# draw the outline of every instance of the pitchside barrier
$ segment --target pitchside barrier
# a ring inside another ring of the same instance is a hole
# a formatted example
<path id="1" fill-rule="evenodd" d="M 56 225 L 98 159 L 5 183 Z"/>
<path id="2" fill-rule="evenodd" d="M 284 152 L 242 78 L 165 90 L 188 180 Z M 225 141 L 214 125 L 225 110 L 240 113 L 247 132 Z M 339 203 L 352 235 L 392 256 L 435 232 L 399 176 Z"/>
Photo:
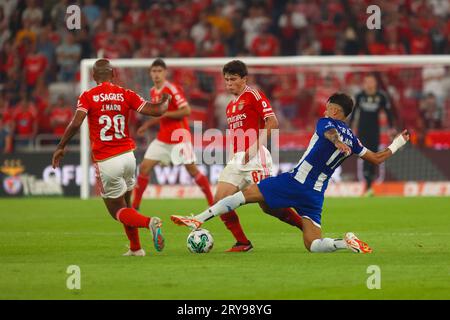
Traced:
<path id="1" fill-rule="evenodd" d="M 78 152 L 68 152 L 62 162 L 60 168 L 55 169 L 51 167 L 51 152 L 33 152 L 31 153 L 17 153 L 6 155 L 0 155 L 0 197 L 43 196 L 79 196 L 81 187 L 84 177 Z M 375 195 L 410 196 L 450 196 L 450 150 L 417 149 L 410 146 L 398 153 L 379 168 L 377 181 L 374 186 Z M 144 198 L 154 199 L 165 198 L 204 198 L 203 194 L 183 166 L 157 166 L 151 176 L 151 184 L 144 194 Z M 360 196 L 365 192 L 362 180 L 361 165 L 359 158 L 351 157 L 342 165 L 342 170 L 338 170 L 332 179 L 327 190 L 327 196 Z M 289 171 L 297 162 L 304 151 L 292 150 L 290 151 L 280 151 L 280 163 L 274 167 L 274 173 Z M 223 169 L 224 164 L 214 164 L 210 165 L 198 164 L 199 168 L 209 179 L 214 188 L 220 173 Z M 94 167 L 90 165 L 89 174 L 90 196 L 98 196 Z M 144 150 L 140 147 L 136 154 L 138 162 L 142 159 Z"/>

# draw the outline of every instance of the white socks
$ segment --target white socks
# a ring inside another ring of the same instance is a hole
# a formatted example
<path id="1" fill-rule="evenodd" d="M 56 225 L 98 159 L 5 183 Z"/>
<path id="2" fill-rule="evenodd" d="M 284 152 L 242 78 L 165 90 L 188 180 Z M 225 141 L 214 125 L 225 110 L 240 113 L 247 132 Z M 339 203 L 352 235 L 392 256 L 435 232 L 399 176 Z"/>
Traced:
<path id="1" fill-rule="evenodd" d="M 337 250 L 338 249 L 347 249 L 347 246 L 344 240 L 340 239 L 322 238 L 324 239 L 317 239 L 312 242 L 310 249 L 311 252 L 333 252 Z"/>
<path id="2" fill-rule="evenodd" d="M 219 201 L 214 205 L 200 214 L 195 216 L 194 218 L 199 221 L 204 222 L 215 216 L 223 214 L 233 210 L 244 204 L 245 204 L 245 198 L 242 192 L 240 191 Z"/>

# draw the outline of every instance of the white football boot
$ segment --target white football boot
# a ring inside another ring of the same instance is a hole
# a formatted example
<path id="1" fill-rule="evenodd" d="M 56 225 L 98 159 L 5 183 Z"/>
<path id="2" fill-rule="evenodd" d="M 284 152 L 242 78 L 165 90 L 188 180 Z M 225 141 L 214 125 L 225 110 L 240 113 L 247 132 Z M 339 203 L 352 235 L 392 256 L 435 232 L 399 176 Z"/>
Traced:
<path id="1" fill-rule="evenodd" d="M 123 256 L 144 256 L 146 255 L 145 251 L 141 248 L 141 249 L 134 251 L 133 251 L 129 249 L 125 254 L 124 252 Z"/>
<path id="2" fill-rule="evenodd" d="M 354 233 L 349 232 L 345 234 L 344 241 L 346 242 L 348 249 L 356 253 L 372 253 L 372 249 L 368 246 L 368 244 L 358 239 Z"/>

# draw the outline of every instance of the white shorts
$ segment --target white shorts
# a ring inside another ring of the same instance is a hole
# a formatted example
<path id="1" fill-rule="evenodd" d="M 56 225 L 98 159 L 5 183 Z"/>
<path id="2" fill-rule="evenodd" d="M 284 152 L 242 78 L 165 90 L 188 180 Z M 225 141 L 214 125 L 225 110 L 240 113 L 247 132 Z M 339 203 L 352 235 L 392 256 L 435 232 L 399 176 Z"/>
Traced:
<path id="1" fill-rule="evenodd" d="M 128 191 L 133 190 L 136 182 L 135 174 L 136 168 L 136 160 L 133 152 L 131 151 L 100 162 L 94 163 L 97 181 L 100 188 L 100 193 L 103 198 L 118 198 L 124 195 Z"/>
<path id="2" fill-rule="evenodd" d="M 242 190 L 251 184 L 256 183 L 264 179 L 273 175 L 272 168 L 272 158 L 270 153 L 264 146 L 259 154 L 259 155 L 250 160 L 245 166 L 241 164 L 244 156 L 244 152 L 236 153 L 232 159 L 228 163 L 220 174 L 218 181 L 229 183 L 235 186 L 240 190 Z"/>
<path id="3" fill-rule="evenodd" d="M 151 142 L 144 155 L 144 159 L 160 161 L 162 165 L 167 165 L 172 164 L 176 165 L 185 164 L 190 164 L 195 163 L 196 159 L 194 150 L 192 144 L 184 142 L 183 143 L 171 144 L 164 143 L 157 139 L 156 139 Z"/>

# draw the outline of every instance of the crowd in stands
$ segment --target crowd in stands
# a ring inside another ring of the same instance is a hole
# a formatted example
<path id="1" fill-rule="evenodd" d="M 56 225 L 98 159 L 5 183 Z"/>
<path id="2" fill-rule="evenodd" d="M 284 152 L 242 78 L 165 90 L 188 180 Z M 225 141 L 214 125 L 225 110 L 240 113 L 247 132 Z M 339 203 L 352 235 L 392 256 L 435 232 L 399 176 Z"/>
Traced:
<path id="1" fill-rule="evenodd" d="M 101 56 L 107 58 L 205 57 L 324 55 L 450 54 L 450 2 L 446 0 L 286 0 L 253 1 L 235 0 L 120 0 L 86 0 L 75 2 L 64 0 L 1 0 L 0 5 L 0 134 L 4 138 L 12 134 L 26 141 L 40 133 L 60 135 L 71 118 L 76 97 L 75 89 L 69 90 L 73 95 L 67 95 L 57 88 L 72 83 L 74 89 L 79 81 L 80 59 Z M 401 68 L 397 70 L 379 71 L 379 84 L 388 94 L 397 110 L 397 115 L 405 118 L 405 122 L 418 129 L 450 127 L 449 85 L 450 73 L 447 65 L 423 68 Z M 263 89 L 278 109 L 285 130 L 305 129 L 309 120 L 320 115 L 323 99 L 335 90 L 360 91 L 360 74 L 352 72 L 342 73 L 311 71 L 300 75 L 287 72 L 270 72 L 270 78 L 261 73 L 251 79 L 253 84 Z M 222 83 L 213 76 L 207 84 L 199 74 L 180 75 L 179 80 L 188 98 L 198 102 L 197 106 L 215 109 L 216 119 L 209 125 L 222 127 L 220 109 L 228 98 L 222 90 Z M 366 25 L 367 18 L 366 7 L 377 4 L 382 10 L 382 29 L 370 31 Z M 77 3 L 81 9 L 81 29 L 69 31 L 66 24 L 67 6 Z M 2 138 L 0 148 L 11 149 L 11 143 Z"/>

